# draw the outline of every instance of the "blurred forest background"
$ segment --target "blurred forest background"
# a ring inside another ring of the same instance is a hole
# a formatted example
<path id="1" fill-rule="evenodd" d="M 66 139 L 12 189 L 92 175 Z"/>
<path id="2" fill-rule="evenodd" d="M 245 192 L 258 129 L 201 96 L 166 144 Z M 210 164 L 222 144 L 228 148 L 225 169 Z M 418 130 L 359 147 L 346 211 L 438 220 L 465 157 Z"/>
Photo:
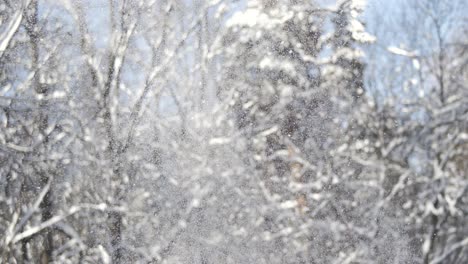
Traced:
<path id="1" fill-rule="evenodd" d="M 0 263 L 444 263 L 468 263 L 468 2 L 461 0 L 341 0 L 337 1 L 287 0 L 0 0 Z"/>

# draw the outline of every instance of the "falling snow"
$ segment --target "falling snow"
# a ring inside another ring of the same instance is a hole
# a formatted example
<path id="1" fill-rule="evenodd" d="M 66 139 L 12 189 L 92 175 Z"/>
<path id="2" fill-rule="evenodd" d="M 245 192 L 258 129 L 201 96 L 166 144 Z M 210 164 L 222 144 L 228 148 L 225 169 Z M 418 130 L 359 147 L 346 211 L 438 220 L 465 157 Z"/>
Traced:
<path id="1" fill-rule="evenodd" d="M 467 2 L 462 0 L 236 0 L 130 0 L 0 0 L 0 263 L 271 263 L 468 263 L 468 49 Z"/>

